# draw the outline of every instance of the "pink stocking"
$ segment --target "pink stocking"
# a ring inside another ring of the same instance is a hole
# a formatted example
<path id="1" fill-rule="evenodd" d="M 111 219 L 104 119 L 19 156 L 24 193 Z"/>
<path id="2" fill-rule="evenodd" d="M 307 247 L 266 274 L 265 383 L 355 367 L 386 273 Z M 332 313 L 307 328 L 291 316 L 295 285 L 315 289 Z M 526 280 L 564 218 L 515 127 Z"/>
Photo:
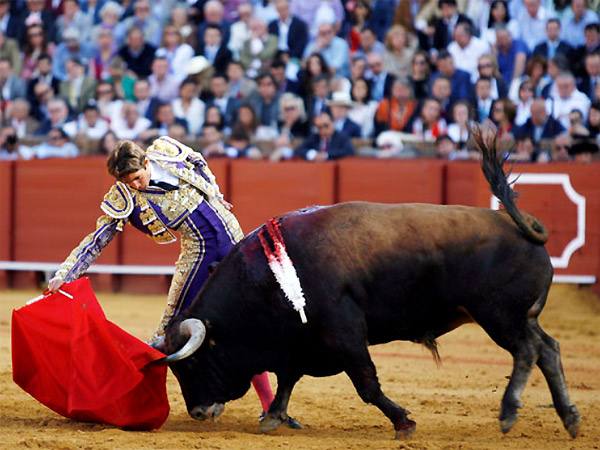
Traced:
<path id="1" fill-rule="evenodd" d="M 252 378 L 252 384 L 258 395 L 261 402 L 263 411 L 267 412 L 274 398 L 271 387 L 267 372 L 263 372 L 263 373 L 256 375 Z"/>

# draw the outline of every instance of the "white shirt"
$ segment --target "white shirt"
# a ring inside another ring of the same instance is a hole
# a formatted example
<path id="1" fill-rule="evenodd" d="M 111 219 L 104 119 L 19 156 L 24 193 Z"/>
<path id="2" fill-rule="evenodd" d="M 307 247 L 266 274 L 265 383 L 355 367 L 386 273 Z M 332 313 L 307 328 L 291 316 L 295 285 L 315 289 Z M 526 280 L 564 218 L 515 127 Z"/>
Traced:
<path id="1" fill-rule="evenodd" d="M 84 133 L 89 139 L 101 139 L 109 129 L 109 123 L 104 119 L 99 117 L 92 128 L 86 121 L 82 113 L 76 121 L 72 121 L 67 123 L 63 126 L 64 132 L 72 138 L 79 133 Z"/>
<path id="2" fill-rule="evenodd" d="M 150 159 L 150 180 L 157 182 L 165 182 L 171 185 L 175 186 L 179 186 L 179 179 L 174 175 L 170 173 L 165 169 L 164 169 L 155 162 Z"/>
<path id="3" fill-rule="evenodd" d="M 279 35 L 279 44 L 278 48 L 285 51 L 289 50 L 288 44 L 288 40 L 289 30 L 291 22 L 291 17 L 286 22 L 278 21 Z"/>
<path id="4" fill-rule="evenodd" d="M 123 117 L 111 122 L 111 128 L 115 133 L 118 139 L 126 139 L 133 140 L 138 138 L 139 134 L 146 130 L 150 128 L 151 124 L 150 120 L 144 117 L 139 117 L 136 121 L 133 127 L 129 127 Z"/>
<path id="5" fill-rule="evenodd" d="M 455 67 L 471 74 L 471 81 L 476 80 L 478 76 L 478 60 L 480 56 L 491 52 L 489 43 L 473 36 L 468 44 L 465 48 L 461 48 L 455 40 L 448 45 L 448 51 L 452 57 Z"/>
<path id="6" fill-rule="evenodd" d="M 508 25 L 509 30 L 514 39 L 520 39 L 526 44 L 531 52 L 535 47 L 539 43 L 547 38 L 546 31 L 546 24 L 548 19 L 556 17 L 556 15 L 550 12 L 545 8 L 540 6 L 535 17 L 531 17 L 524 7 L 519 14 L 510 21 Z"/>
<path id="7" fill-rule="evenodd" d="M 187 120 L 189 133 L 195 137 L 200 134 L 204 121 L 205 109 L 205 105 L 203 101 L 196 97 L 197 98 L 192 99 L 191 103 L 187 111 L 184 111 L 182 104 L 181 98 L 175 99 L 172 104 L 174 115 L 178 118 Z"/>
<path id="8" fill-rule="evenodd" d="M 569 114 L 573 109 L 578 109 L 582 113 L 584 122 L 586 121 L 591 104 L 591 100 L 583 93 L 576 89 L 575 89 L 568 98 L 564 99 L 558 95 L 553 98 L 553 117 L 561 122 L 561 124 L 567 129 L 570 127 Z"/>

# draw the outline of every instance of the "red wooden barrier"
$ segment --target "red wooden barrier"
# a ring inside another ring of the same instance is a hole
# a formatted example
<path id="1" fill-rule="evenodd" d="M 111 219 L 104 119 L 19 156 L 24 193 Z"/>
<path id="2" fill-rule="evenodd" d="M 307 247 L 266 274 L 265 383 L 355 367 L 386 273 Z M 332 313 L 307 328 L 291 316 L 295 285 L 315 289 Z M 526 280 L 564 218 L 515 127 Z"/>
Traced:
<path id="1" fill-rule="evenodd" d="M 560 275 L 596 277 L 600 276 L 600 164 L 583 165 L 572 163 L 555 163 L 546 165 L 522 164 L 516 165 L 513 170 L 513 177 L 519 177 L 515 183 L 515 191 L 520 194 L 517 203 L 519 207 L 532 213 L 542 220 L 549 232 L 550 238 L 546 246 L 552 258 L 556 274 Z M 493 205 L 491 192 L 477 163 L 450 163 L 447 169 L 447 195 L 448 203 L 487 207 Z"/>
<path id="2" fill-rule="evenodd" d="M 440 204 L 444 202 L 444 162 L 435 160 L 380 160 L 356 158 L 339 161 L 339 167 L 338 202 L 359 201 L 365 201 L 385 203 L 398 203 L 419 202 Z"/>
<path id="3" fill-rule="evenodd" d="M 239 220 L 243 230 L 247 233 L 259 226 L 273 216 L 304 207 L 314 205 L 326 205 L 334 203 L 335 163 L 291 162 L 275 163 L 239 160 L 231 162 L 230 184 L 231 194 L 230 199 L 234 206 L 233 212 Z"/>
<path id="4" fill-rule="evenodd" d="M 13 188 L 13 175 L 14 163 L 10 161 L 0 161 L 0 260 L 9 261 L 13 258 L 12 238 L 13 198 L 14 193 Z M 0 289 L 8 287 L 8 276 L 6 271 L 0 270 Z"/>

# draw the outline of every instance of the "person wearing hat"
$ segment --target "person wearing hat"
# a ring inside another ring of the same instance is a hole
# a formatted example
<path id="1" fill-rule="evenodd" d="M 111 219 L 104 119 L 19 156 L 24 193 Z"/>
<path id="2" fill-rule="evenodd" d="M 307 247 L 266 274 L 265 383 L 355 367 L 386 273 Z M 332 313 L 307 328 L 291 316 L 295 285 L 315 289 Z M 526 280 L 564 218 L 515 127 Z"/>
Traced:
<path id="1" fill-rule="evenodd" d="M 361 138 L 361 127 L 349 118 L 348 117 L 349 110 L 355 105 L 348 93 L 343 91 L 337 91 L 332 94 L 332 98 L 326 102 L 330 108 L 331 114 L 333 118 L 335 130 L 344 134 L 349 138 Z"/>
<path id="2" fill-rule="evenodd" d="M 81 41 L 79 31 L 75 28 L 69 28 L 63 31 L 63 41 L 57 46 L 52 60 L 53 68 L 53 75 L 60 80 L 63 81 L 67 78 L 67 71 L 66 69 L 67 61 L 74 58 L 78 58 L 82 61 L 89 61 L 94 55 L 94 49 L 92 45 L 86 41 Z"/>
<path id="3" fill-rule="evenodd" d="M 59 96 L 65 99 L 68 103 L 71 110 L 74 114 L 78 114 L 82 112 L 85 106 L 95 95 L 97 81 L 93 78 L 86 75 L 86 65 L 78 57 L 73 57 L 67 61 L 66 66 L 67 78 L 59 84 Z"/>
<path id="4" fill-rule="evenodd" d="M 580 137 L 575 139 L 574 140 L 574 144 L 567 150 L 572 157 L 574 162 L 589 164 L 596 157 L 599 152 L 599 147 L 597 143 L 590 139 Z"/>

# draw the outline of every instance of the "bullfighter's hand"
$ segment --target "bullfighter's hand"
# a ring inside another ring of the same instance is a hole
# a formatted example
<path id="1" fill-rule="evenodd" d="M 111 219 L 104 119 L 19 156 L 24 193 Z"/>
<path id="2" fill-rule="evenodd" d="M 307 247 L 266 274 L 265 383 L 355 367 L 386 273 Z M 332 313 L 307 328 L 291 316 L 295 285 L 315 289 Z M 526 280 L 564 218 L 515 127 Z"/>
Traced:
<path id="1" fill-rule="evenodd" d="M 233 207 L 234 206 L 230 203 L 224 200 L 223 198 L 219 198 L 220 203 L 228 210 L 231 210 Z"/>
<path id="2" fill-rule="evenodd" d="M 62 278 L 58 277 L 53 277 L 49 282 L 48 286 L 48 290 L 52 292 L 53 293 L 58 291 L 60 287 L 64 284 L 64 280 Z"/>

